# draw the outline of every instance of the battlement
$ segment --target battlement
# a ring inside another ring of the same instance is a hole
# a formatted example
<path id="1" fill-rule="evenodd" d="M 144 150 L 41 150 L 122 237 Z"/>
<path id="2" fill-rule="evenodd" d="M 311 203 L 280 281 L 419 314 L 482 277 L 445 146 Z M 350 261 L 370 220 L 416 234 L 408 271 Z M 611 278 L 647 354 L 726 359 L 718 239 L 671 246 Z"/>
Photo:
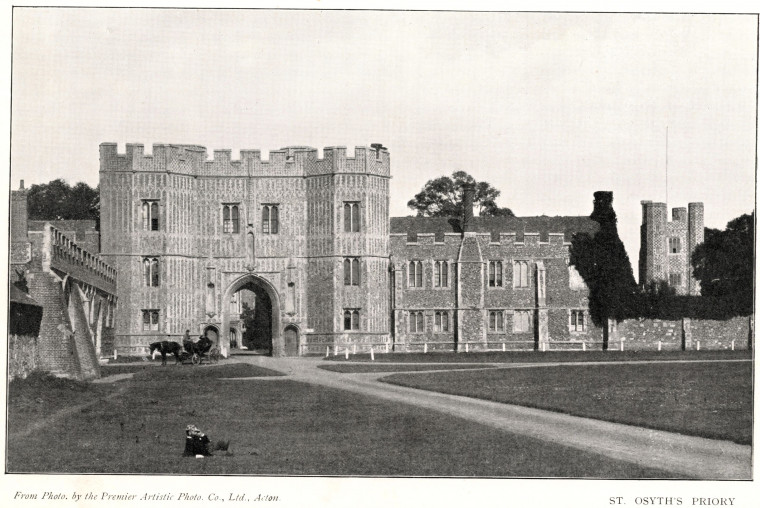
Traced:
<path id="1" fill-rule="evenodd" d="M 349 157 L 345 146 L 327 147 L 323 149 L 323 159 L 318 158 L 317 148 L 305 146 L 290 146 L 269 152 L 269 160 L 262 160 L 261 150 L 241 149 L 239 159 L 232 160 L 232 149 L 214 149 L 212 159 L 208 158 L 207 149 L 199 145 L 171 144 L 153 144 L 151 154 L 145 154 L 144 144 L 126 143 L 124 153 L 119 153 L 117 143 L 100 143 L 100 172 L 167 172 L 197 176 L 237 176 L 241 177 L 264 176 L 309 176 L 340 173 L 363 173 L 390 177 L 389 151 L 381 145 L 375 144 L 370 147 L 360 146 L 355 147 L 353 157 Z"/>
<path id="2" fill-rule="evenodd" d="M 653 220 L 657 221 L 668 222 L 667 217 L 667 204 L 660 202 L 653 202 L 649 200 L 641 200 L 643 216 L 643 222 L 646 223 Z M 671 222 L 677 223 L 686 222 L 692 217 L 698 214 L 703 214 L 705 205 L 701 202 L 693 202 L 688 204 L 688 208 L 684 207 L 674 207 L 671 211 Z"/>

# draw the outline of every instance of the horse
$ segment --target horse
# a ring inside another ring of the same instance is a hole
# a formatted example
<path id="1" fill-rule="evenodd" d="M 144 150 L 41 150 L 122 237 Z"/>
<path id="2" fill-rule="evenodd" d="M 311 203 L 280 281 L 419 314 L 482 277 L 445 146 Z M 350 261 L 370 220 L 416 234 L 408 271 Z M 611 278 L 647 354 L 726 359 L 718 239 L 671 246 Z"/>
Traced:
<path id="1" fill-rule="evenodd" d="M 175 364 L 181 363 L 181 359 L 180 355 L 181 351 L 181 346 L 179 343 L 170 341 L 163 341 L 150 344 L 150 352 L 152 355 L 156 349 L 161 354 L 162 360 L 162 365 L 167 365 L 166 358 L 167 354 L 173 354 L 176 360 Z"/>

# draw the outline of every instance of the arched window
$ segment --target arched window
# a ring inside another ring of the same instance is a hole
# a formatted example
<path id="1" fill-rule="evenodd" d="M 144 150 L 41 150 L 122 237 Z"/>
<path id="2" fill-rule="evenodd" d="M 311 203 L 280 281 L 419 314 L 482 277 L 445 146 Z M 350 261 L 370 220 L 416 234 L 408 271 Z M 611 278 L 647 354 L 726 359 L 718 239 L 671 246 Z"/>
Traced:
<path id="1" fill-rule="evenodd" d="M 142 310 L 143 331 L 159 331 L 159 310 L 151 309 Z"/>
<path id="2" fill-rule="evenodd" d="M 148 231 L 159 231 L 159 209 L 158 202 L 154 200 L 143 200 L 141 209 L 142 211 L 142 229 Z"/>
<path id="3" fill-rule="evenodd" d="M 408 278 L 408 287 L 422 287 L 423 283 L 423 276 L 422 261 L 409 261 Z"/>
<path id="4" fill-rule="evenodd" d="M 159 268 L 159 262 L 158 258 L 153 258 L 147 257 L 143 259 L 143 263 L 144 277 L 145 285 L 151 287 L 157 287 L 160 285 Z"/>
<path id="5" fill-rule="evenodd" d="M 449 330 L 448 314 L 447 311 L 436 311 L 435 316 L 435 332 L 448 332 Z"/>
<path id="6" fill-rule="evenodd" d="M 502 261 L 489 261 L 489 287 L 503 287 L 502 265 Z"/>
<path id="7" fill-rule="evenodd" d="M 513 279 L 515 288 L 525 288 L 529 287 L 529 265 L 527 261 L 514 261 L 514 277 Z"/>
<path id="8" fill-rule="evenodd" d="M 275 204 L 264 204 L 262 210 L 262 234 L 278 234 L 279 210 L 279 205 Z"/>
<path id="9" fill-rule="evenodd" d="M 448 287 L 448 261 L 435 261 L 434 266 L 434 287 Z"/>
<path id="10" fill-rule="evenodd" d="M 504 328 L 503 311 L 499 310 L 489 311 L 489 321 L 488 330 L 492 332 L 503 332 Z"/>
<path id="11" fill-rule="evenodd" d="M 223 206 L 223 232 L 226 233 L 233 233 L 231 234 L 239 233 L 240 230 L 239 225 L 239 210 L 237 204 L 228 204 Z"/>
<path id="12" fill-rule="evenodd" d="M 360 323 L 359 318 L 359 310 L 355 309 L 344 309 L 344 330 L 359 330 Z"/>
<path id="13" fill-rule="evenodd" d="M 159 263 L 157 258 L 153 258 L 151 261 L 151 285 L 158 288 L 160 279 L 159 274 Z"/>
<path id="14" fill-rule="evenodd" d="M 344 232 L 360 232 L 360 202 L 344 202 Z"/>
<path id="15" fill-rule="evenodd" d="M 421 311 L 413 311 L 409 313 L 409 333 L 424 333 L 424 313 Z"/>
<path id="16" fill-rule="evenodd" d="M 343 263 L 344 267 L 344 285 L 360 286 L 360 262 L 358 258 L 345 258 Z"/>

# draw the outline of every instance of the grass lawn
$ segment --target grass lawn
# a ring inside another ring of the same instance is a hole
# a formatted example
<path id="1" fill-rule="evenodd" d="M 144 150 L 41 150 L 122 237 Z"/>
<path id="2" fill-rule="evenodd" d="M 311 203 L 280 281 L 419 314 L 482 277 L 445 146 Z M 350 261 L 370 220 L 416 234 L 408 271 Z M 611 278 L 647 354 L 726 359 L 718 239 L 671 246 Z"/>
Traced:
<path id="1" fill-rule="evenodd" d="M 177 367 L 144 369 L 130 379 L 111 384 L 79 386 L 69 390 L 62 381 L 54 388 L 42 383 L 27 387 L 11 389 L 6 472 L 181 474 L 446 476 L 652 478 L 669 476 L 665 472 L 641 467 L 573 449 L 513 435 L 445 415 L 346 392 L 271 377 L 267 380 L 222 380 L 218 377 L 231 377 L 239 367 L 233 364 L 205 368 Z M 15 408 L 21 398 L 32 396 L 48 392 L 51 396 L 36 404 L 49 411 L 56 395 L 64 392 L 70 405 L 98 401 L 77 412 L 61 416 L 41 431 L 22 435 L 29 422 L 28 414 Z M 221 452 L 207 459 L 183 458 L 185 425 L 194 424 L 207 433 L 213 442 L 230 439 L 231 456 Z M 125 391 L 117 397 L 101 399 L 118 388 Z"/>
<path id="2" fill-rule="evenodd" d="M 717 439 L 731 440 L 741 444 L 750 444 L 752 440 L 752 364 L 748 362 L 715 362 L 711 363 L 677 363 L 562 366 L 489 370 L 474 372 L 453 372 L 391 375 L 382 380 L 399 385 L 556 411 L 603 420 Z"/>
<path id="3" fill-rule="evenodd" d="M 689 351 L 550 351 L 545 352 L 533 351 L 452 353 L 452 352 L 408 353 L 375 353 L 375 359 L 373 363 L 383 362 L 402 363 L 535 363 L 578 362 L 631 361 L 654 360 L 693 360 L 716 359 L 747 359 L 752 358 L 752 350 L 737 350 L 699 351 L 691 350 Z M 372 362 L 370 354 L 358 354 L 349 356 L 348 362 Z M 344 356 L 331 356 L 324 359 L 337 362 L 347 361 Z"/>
<path id="4" fill-rule="evenodd" d="M 399 365 L 391 364 L 337 364 L 335 365 L 319 365 L 320 369 L 341 373 L 373 373 L 396 372 L 423 371 L 435 371 L 457 369 L 477 369 L 494 368 L 494 366 L 488 364 L 466 365 L 444 364 L 430 364 L 426 365 L 418 364 L 403 364 Z"/>

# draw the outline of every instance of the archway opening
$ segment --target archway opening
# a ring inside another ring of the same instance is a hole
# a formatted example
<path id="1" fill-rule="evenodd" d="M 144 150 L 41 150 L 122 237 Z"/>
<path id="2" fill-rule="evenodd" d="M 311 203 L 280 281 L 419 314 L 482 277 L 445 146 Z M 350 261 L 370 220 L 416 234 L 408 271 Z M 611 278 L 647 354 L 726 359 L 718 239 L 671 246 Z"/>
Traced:
<path id="1" fill-rule="evenodd" d="M 242 336 L 236 341 L 239 349 L 257 354 L 271 355 L 273 348 L 273 330 L 272 323 L 273 311 L 271 298 L 261 286 L 252 282 L 248 282 L 240 287 L 231 297 L 231 306 L 235 306 L 231 311 L 231 324 L 237 321 L 242 331 Z M 238 319 L 235 319 L 237 313 Z"/>

